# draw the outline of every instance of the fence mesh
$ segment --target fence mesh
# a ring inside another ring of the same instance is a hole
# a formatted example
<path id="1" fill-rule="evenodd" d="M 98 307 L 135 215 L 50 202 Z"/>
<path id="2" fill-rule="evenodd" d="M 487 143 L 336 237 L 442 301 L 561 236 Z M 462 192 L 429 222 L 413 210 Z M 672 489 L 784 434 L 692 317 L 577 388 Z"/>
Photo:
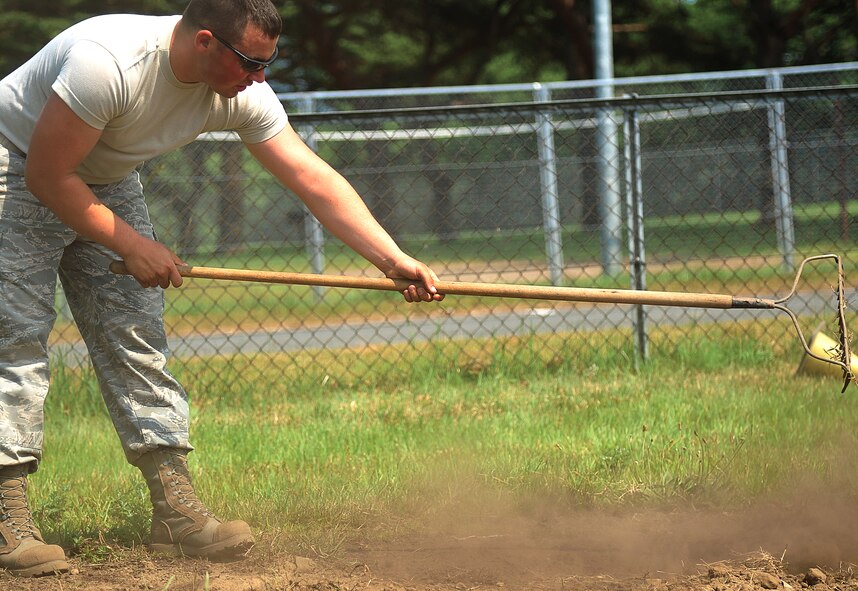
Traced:
<path id="1" fill-rule="evenodd" d="M 770 296 L 789 291 L 796 263 L 804 257 L 831 251 L 844 255 L 847 274 L 856 261 L 854 220 L 858 210 L 858 89 L 848 86 L 834 88 L 767 90 L 592 100 L 510 103 L 290 115 L 293 124 L 313 148 L 357 188 L 374 214 L 407 252 L 427 262 L 445 280 L 624 288 L 642 287 L 675 291 Z M 611 338 L 590 338 L 586 346 L 612 356 L 619 349 L 634 355 L 634 334 L 645 334 L 651 356 L 681 341 L 684 331 L 760 317 L 729 312 L 679 308 L 638 310 L 632 307 L 451 296 L 439 304 L 408 305 L 391 293 L 188 279 L 184 287 L 167 291 L 166 321 L 176 363 L 197 378 L 265 391 L 280 379 L 363 381 L 404 359 L 462 372 L 478 366 L 508 338 L 522 344 L 533 335 L 550 335 L 537 353 L 521 347 L 514 362 L 546 364 L 570 354 L 568 335 L 620 328 Z M 231 134 L 204 137 L 186 148 L 147 163 L 141 174 L 159 237 L 193 265 L 352 275 L 380 276 L 377 271 L 320 228 L 301 203 L 263 170 Z M 832 308 L 833 269 L 811 272 L 792 308 L 812 323 Z M 67 315 L 61 314 L 53 338 L 53 350 L 71 364 L 84 360 L 85 352 Z M 771 340 L 789 338 L 790 325 L 777 323 Z M 361 352 L 342 363 L 344 349 Z M 641 224 L 632 223 L 639 198 Z M 656 338 L 669 329 L 672 338 Z"/>

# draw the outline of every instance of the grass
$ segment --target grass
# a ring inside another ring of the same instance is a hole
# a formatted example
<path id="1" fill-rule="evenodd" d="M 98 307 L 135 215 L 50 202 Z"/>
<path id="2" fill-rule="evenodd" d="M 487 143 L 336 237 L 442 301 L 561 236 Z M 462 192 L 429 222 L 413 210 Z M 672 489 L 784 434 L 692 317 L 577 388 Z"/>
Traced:
<path id="1" fill-rule="evenodd" d="M 368 379 L 338 379 L 340 370 L 358 362 L 365 351 L 334 354 L 321 368 L 299 359 L 294 373 L 284 374 L 276 356 L 224 359 L 205 373 L 192 364 L 175 368 L 192 395 L 193 472 L 202 497 L 221 515 L 246 519 L 268 539 L 276 538 L 297 552 L 335 555 L 346 541 L 358 535 L 387 535 L 407 523 L 476 499 L 502 498 L 521 505 L 541 499 L 568 506 L 598 507 L 743 504 L 789 486 L 799 475 L 836 486 L 857 483 L 841 446 L 854 445 L 858 414 L 853 389 L 840 396 L 838 382 L 812 376 L 796 376 L 797 348 L 772 321 L 679 333 L 663 330 L 653 335 L 654 350 L 664 351 L 635 372 L 629 369 L 631 352 L 618 347 L 594 348 L 593 343 L 629 342 L 626 334 L 557 335 L 464 343 L 458 361 L 451 362 L 432 344 L 372 351 L 389 361 Z M 110 560 L 116 549 L 144 544 L 148 530 L 148 498 L 136 470 L 125 463 L 91 374 L 57 367 L 48 403 L 45 460 L 31 487 L 38 521 L 47 537 L 91 561 Z M 253 368 L 244 380 L 222 378 Z"/>

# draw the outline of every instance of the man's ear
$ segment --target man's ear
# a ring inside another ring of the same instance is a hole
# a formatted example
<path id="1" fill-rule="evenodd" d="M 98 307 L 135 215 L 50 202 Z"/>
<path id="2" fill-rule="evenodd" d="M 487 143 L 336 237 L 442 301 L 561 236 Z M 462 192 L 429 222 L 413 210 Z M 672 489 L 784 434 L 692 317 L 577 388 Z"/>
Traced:
<path id="1" fill-rule="evenodd" d="M 211 44 L 214 40 L 214 38 L 209 30 L 201 29 L 196 32 L 194 36 L 194 46 L 196 50 L 206 51 L 210 48 Z"/>

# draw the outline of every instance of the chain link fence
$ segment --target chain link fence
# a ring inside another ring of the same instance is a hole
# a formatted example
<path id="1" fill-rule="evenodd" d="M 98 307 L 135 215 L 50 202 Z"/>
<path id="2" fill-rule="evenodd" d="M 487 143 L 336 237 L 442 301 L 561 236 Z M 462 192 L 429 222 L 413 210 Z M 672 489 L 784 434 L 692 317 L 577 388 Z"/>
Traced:
<path id="1" fill-rule="evenodd" d="M 569 83 L 534 88 L 454 89 L 445 95 L 385 91 L 376 95 L 283 96 L 294 126 L 320 155 L 351 181 L 378 219 L 406 251 L 426 262 L 445 280 L 708 292 L 769 297 L 789 291 L 797 264 L 804 257 L 832 251 L 843 255 L 848 275 L 857 258 L 854 222 L 858 207 L 858 67 L 847 65 L 825 70 L 738 73 L 719 79 L 703 77 L 613 80 L 617 99 L 580 98 L 586 86 Z M 166 320 L 176 364 L 194 378 L 235 384 L 237 389 L 266 391 L 285 380 L 360 382 L 394 368 L 435 366 L 440 371 L 477 371 L 503 350 L 518 364 L 549 364 L 574 357 L 577 346 L 615 358 L 619 350 L 629 364 L 673 346 L 689 331 L 760 317 L 761 313 L 451 297 L 439 304 L 407 305 L 397 294 L 325 288 L 190 280 L 181 289 L 168 290 Z M 141 173 L 159 238 L 193 265 L 379 277 L 379 273 L 324 231 L 298 200 L 263 171 L 232 134 L 210 134 L 184 149 L 147 163 Z M 792 308 L 812 323 L 833 313 L 834 268 L 811 271 Z M 80 363 L 86 354 L 68 317 L 61 314 L 53 338 L 53 351 L 68 363 Z M 793 338 L 786 322 L 773 324 L 772 341 Z M 549 335 L 534 353 L 528 343 L 534 335 Z"/>

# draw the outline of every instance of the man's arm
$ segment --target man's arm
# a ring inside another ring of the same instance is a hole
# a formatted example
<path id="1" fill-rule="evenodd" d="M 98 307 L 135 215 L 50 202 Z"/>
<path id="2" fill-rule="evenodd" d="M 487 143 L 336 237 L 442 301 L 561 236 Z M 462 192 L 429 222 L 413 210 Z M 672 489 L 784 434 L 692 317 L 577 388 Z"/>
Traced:
<path id="1" fill-rule="evenodd" d="M 347 245 L 376 266 L 388 277 L 418 280 L 421 284 L 412 286 L 403 294 L 408 301 L 437 301 L 443 298 L 435 289 L 436 276 L 425 264 L 405 254 L 372 215 L 363 201 L 346 179 L 309 149 L 291 127 L 287 127 L 276 136 L 264 142 L 247 146 L 252 155 L 287 187 L 298 195 L 320 222 Z"/>
<path id="2" fill-rule="evenodd" d="M 82 121 L 56 94 L 51 94 L 35 127 L 27 157 L 26 180 L 29 190 L 58 216 L 60 220 L 78 233 L 107 247 L 123 258 L 131 274 L 145 287 L 181 285 L 182 279 L 175 265 L 182 262 L 165 246 L 141 235 L 115 214 L 98 199 L 75 171 L 100 138 L 101 132 Z"/>

